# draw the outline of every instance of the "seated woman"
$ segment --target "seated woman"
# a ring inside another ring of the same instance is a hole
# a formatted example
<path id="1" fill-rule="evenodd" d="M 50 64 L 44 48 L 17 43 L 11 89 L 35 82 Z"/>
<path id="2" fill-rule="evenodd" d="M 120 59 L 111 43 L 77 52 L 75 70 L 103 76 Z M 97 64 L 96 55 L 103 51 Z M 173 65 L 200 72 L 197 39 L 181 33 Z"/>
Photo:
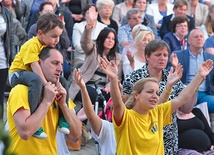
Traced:
<path id="1" fill-rule="evenodd" d="M 134 45 L 126 46 L 124 47 L 123 52 L 123 60 L 122 58 L 123 64 L 123 73 L 125 77 L 126 75 L 134 70 L 141 68 L 145 63 L 146 62 L 145 57 L 144 51 L 146 46 L 148 43 L 149 42 L 154 39 L 154 35 L 151 30 L 147 27 L 141 24 L 139 24 L 135 26 L 132 31 L 132 36 L 134 40 Z"/>
<path id="2" fill-rule="evenodd" d="M 166 34 L 163 39 L 169 46 L 170 48 L 169 59 L 170 57 L 172 52 L 175 51 L 179 50 L 183 50 L 187 48 L 187 39 L 186 37 L 188 33 L 188 29 L 189 21 L 187 17 L 183 16 L 178 16 L 174 18 L 173 17 L 172 24 L 172 32 Z M 167 67 L 169 69 L 171 65 L 169 61 Z"/>
<path id="3" fill-rule="evenodd" d="M 177 154 L 180 155 L 195 154 L 193 155 L 210 154 L 214 154 L 214 145 L 213 147 L 214 141 L 214 134 L 207 121 L 200 109 L 196 108 L 194 108 L 191 113 L 187 114 L 183 113 L 179 109 L 176 114 L 177 114 L 178 134 L 179 134 L 178 138 L 179 142 L 179 150 Z"/>
<path id="4" fill-rule="evenodd" d="M 102 88 L 102 93 L 106 100 L 108 100 L 110 96 L 109 91 L 109 83 L 108 85 L 109 80 L 105 73 L 100 69 L 101 58 L 104 57 L 115 62 L 119 70 L 118 74 L 118 78 L 122 80 L 122 56 L 116 51 L 117 47 L 116 45 L 117 39 L 115 30 L 107 27 L 102 30 L 101 31 L 98 36 L 95 42 L 92 41 L 92 37 L 93 25 L 94 22 L 97 18 L 97 13 L 95 9 L 95 7 L 90 7 L 86 13 L 85 15 L 86 17 L 86 25 L 84 29 L 81 40 L 81 46 L 86 56 L 85 55 L 85 60 L 83 64 L 79 69 L 79 70 L 83 77 L 84 82 L 86 83 L 90 98 L 93 104 L 95 103 L 97 95 L 96 89 L 94 87 L 94 81 L 95 81 L 101 78 L 101 80 L 98 86 L 101 90 Z M 75 101 L 82 101 L 80 89 L 76 81 L 72 81 L 69 91 L 70 93 L 70 98 Z"/>
<path id="5" fill-rule="evenodd" d="M 160 36 L 159 31 L 163 21 L 163 17 L 167 16 L 168 15 L 173 14 L 173 4 L 167 2 L 169 1 L 166 0 L 157 0 L 157 3 L 155 3 L 149 4 L 147 8 L 146 13 L 154 17 L 154 21 L 158 32 L 158 36 Z"/>
<path id="6" fill-rule="evenodd" d="M 106 25 L 111 28 L 115 29 L 116 33 L 118 30 L 118 26 L 116 22 L 117 21 L 115 21 L 111 18 L 114 7 L 114 1 L 112 0 L 104 0 L 106 1 L 101 0 L 97 0 L 96 5 L 96 6 L 98 10 L 98 14 L 99 12 L 98 18 L 97 20 L 102 23 Z"/>

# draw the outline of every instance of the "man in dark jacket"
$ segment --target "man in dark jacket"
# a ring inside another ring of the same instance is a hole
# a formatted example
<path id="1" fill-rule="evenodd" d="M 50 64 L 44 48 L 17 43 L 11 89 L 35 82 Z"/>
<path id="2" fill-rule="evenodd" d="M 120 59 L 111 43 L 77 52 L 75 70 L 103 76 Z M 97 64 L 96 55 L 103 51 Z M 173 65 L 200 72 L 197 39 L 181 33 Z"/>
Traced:
<path id="1" fill-rule="evenodd" d="M 180 64 L 183 66 L 183 75 L 181 79 L 182 82 L 187 85 L 193 78 L 199 65 L 203 62 L 209 59 L 214 60 L 214 56 L 211 54 L 207 52 L 205 52 L 203 48 L 204 44 L 204 39 L 203 32 L 199 29 L 193 29 L 189 34 L 188 40 L 189 46 L 190 47 L 185 50 L 177 51 L 173 52 L 176 54 Z M 198 93 L 197 104 L 204 102 L 207 102 L 209 112 L 212 113 L 214 112 L 214 70 L 212 70 L 208 75 L 204 81 L 200 86 L 198 90 Z"/>

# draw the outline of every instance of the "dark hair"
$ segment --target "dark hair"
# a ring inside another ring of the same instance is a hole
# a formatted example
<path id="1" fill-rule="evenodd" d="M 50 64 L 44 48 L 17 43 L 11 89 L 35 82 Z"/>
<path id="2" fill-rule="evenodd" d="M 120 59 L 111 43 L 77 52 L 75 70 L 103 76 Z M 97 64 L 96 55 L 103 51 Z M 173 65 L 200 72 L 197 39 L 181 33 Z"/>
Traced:
<path id="1" fill-rule="evenodd" d="M 48 58 L 49 56 L 50 58 L 50 51 L 53 49 L 59 52 L 60 54 L 61 52 L 59 50 L 53 47 L 47 46 L 48 47 L 44 47 L 41 51 L 39 55 L 39 58 L 42 60 L 44 60 Z"/>
<path id="2" fill-rule="evenodd" d="M 101 56 L 103 55 L 104 47 L 104 42 L 106 39 L 109 33 L 112 32 L 114 34 L 115 38 L 115 43 L 112 49 L 110 49 L 110 51 L 108 55 L 107 54 L 107 59 L 110 60 L 114 59 L 116 55 L 115 55 L 117 47 L 117 36 L 116 32 L 113 28 L 105 27 L 99 34 L 96 40 L 97 50 L 98 54 L 102 55 Z"/>
<path id="3" fill-rule="evenodd" d="M 87 5 L 83 8 L 82 13 L 83 17 L 85 17 L 86 12 L 90 9 L 88 8 L 95 7 L 96 12 L 98 12 L 97 8 L 95 4 L 89 4 Z"/>
<path id="4" fill-rule="evenodd" d="M 171 23 L 172 31 L 173 32 L 177 31 L 176 30 L 176 28 L 177 24 L 181 24 L 182 23 L 187 22 L 188 28 L 189 26 L 189 21 L 187 17 L 185 16 L 176 16 L 178 17 L 174 17 Z"/>
<path id="5" fill-rule="evenodd" d="M 170 49 L 168 44 L 164 41 L 159 39 L 156 39 L 151 41 L 146 45 L 145 50 L 145 56 L 146 54 L 149 58 L 150 57 L 152 53 L 153 53 L 159 49 L 165 49 L 163 48 L 167 49 L 168 52 L 170 52 Z"/>
<path id="6" fill-rule="evenodd" d="M 58 18 L 55 14 L 51 13 L 46 13 L 42 15 L 41 15 L 38 20 L 37 23 L 37 33 L 39 29 L 40 30 L 44 33 L 46 33 L 51 30 L 58 26 L 59 27 L 62 29 L 63 29 L 63 25 L 62 21 L 58 19 Z"/>
<path id="7" fill-rule="evenodd" d="M 50 2 L 48 1 L 44 1 L 46 2 L 41 3 L 39 7 L 39 11 L 43 11 L 44 10 L 44 6 L 47 5 L 51 5 L 52 6 L 54 5 Z"/>

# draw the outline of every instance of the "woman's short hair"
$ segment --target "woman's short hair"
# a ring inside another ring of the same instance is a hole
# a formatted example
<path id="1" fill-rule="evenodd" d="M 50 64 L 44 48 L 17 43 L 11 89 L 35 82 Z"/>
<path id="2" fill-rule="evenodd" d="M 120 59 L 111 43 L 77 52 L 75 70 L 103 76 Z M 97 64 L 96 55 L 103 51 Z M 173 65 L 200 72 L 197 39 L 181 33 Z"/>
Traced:
<path id="1" fill-rule="evenodd" d="M 153 82 L 158 84 L 158 83 L 157 79 L 153 78 L 143 78 L 139 80 L 134 84 L 132 93 L 131 94 L 129 98 L 125 103 L 126 108 L 131 109 L 133 108 L 136 102 L 135 102 L 136 100 L 134 95 L 137 93 L 139 93 L 144 89 L 144 85 L 148 82 Z"/>
<path id="2" fill-rule="evenodd" d="M 139 24 L 135 26 L 134 27 L 132 30 L 132 36 L 134 40 L 135 43 L 137 44 L 142 41 L 147 34 L 151 34 L 152 38 L 152 41 L 155 37 L 151 29 L 144 25 L 140 24 Z"/>
<path id="3" fill-rule="evenodd" d="M 108 5 L 109 6 L 113 9 L 115 4 L 114 5 L 114 1 L 112 0 L 97 0 L 96 3 L 96 5 L 97 9 L 101 9 L 104 5 Z"/>
<path id="4" fill-rule="evenodd" d="M 189 19 L 185 16 L 176 16 L 178 17 L 174 17 L 171 23 L 172 31 L 173 32 L 177 31 L 176 30 L 177 23 L 178 24 L 179 24 L 187 22 L 187 26 L 189 27 Z"/>
<path id="5" fill-rule="evenodd" d="M 150 57 L 152 53 L 153 53 L 160 49 L 160 50 L 165 49 L 167 49 L 168 52 L 170 52 L 170 49 L 168 44 L 164 41 L 160 39 L 156 39 L 151 41 L 146 45 L 145 50 L 145 56 L 146 56 Z"/>

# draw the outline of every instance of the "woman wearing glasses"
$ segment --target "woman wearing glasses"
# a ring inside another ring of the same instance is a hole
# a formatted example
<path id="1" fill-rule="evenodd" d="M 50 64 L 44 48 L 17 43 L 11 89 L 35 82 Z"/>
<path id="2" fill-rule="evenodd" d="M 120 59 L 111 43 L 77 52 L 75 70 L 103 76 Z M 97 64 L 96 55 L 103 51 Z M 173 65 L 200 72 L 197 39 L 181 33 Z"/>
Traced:
<path id="1" fill-rule="evenodd" d="M 187 38 L 189 22 L 188 18 L 184 16 L 178 16 L 173 19 L 171 24 L 172 26 L 172 32 L 166 34 L 163 39 L 169 46 L 171 51 L 170 52 L 168 56 L 170 57 L 172 52 L 175 51 L 179 50 L 183 50 L 187 48 Z M 168 62 L 167 68 L 169 69 L 171 65 L 169 61 Z"/>
<path id="2" fill-rule="evenodd" d="M 86 13 L 86 24 L 81 40 L 81 46 L 86 56 L 85 55 L 85 60 L 83 64 L 79 69 L 79 70 L 83 77 L 84 82 L 87 84 L 87 88 L 88 92 L 93 104 L 95 103 L 95 98 L 96 100 L 97 93 L 94 87 L 94 83 L 97 79 L 101 79 L 100 83 L 97 85 L 102 89 L 102 93 L 106 100 L 108 100 L 110 96 L 109 91 L 109 87 L 108 82 L 109 80 L 105 73 L 101 70 L 100 66 L 101 60 L 99 60 L 103 57 L 105 57 L 109 60 L 113 60 L 116 64 L 119 70 L 118 74 L 118 78 L 122 80 L 122 56 L 116 51 L 117 47 L 116 44 L 117 40 L 117 36 L 115 30 L 111 28 L 107 27 L 102 30 L 101 31 L 98 36 L 94 43 L 91 37 L 91 36 L 93 29 L 93 21 L 97 19 L 97 13 L 94 7 L 91 7 Z M 76 82 L 72 81 L 71 85 L 69 90 L 71 99 L 75 100 L 82 101 L 81 96 L 80 89 Z"/>
<path id="3" fill-rule="evenodd" d="M 141 24 L 139 24 L 135 26 L 132 31 L 132 36 L 134 40 L 135 43 L 134 44 L 129 46 L 125 46 L 123 50 L 123 60 L 122 58 L 123 64 L 123 73 L 125 77 L 128 73 L 129 73 L 142 67 L 145 63 L 145 56 L 144 51 L 147 44 L 152 40 L 154 40 L 154 35 L 151 30 L 147 27 Z"/>

